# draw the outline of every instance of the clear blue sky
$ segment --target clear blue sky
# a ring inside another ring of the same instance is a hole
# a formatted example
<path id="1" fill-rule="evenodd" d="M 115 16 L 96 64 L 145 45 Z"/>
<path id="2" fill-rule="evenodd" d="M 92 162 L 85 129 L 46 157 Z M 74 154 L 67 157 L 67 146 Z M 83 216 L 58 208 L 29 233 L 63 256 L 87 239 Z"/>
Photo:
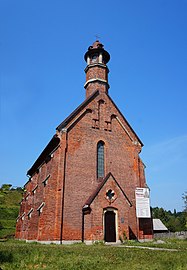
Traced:
<path id="1" fill-rule="evenodd" d="M 26 173 L 46 145 L 54 134 L 56 126 L 78 106 L 85 98 L 85 92 L 84 88 L 85 76 L 84 72 L 85 64 L 83 57 L 87 49 L 95 40 L 95 35 L 100 36 L 100 40 L 111 55 L 109 66 L 110 95 L 145 145 L 142 150 L 141 157 L 146 165 L 146 176 L 148 184 L 151 189 L 151 205 L 167 209 L 181 211 L 183 207 L 182 194 L 187 188 L 187 15 L 187 0 L 134 0 L 130 1 L 122 0 L 91 1 L 35 0 L 0 0 L 0 54 L 1 126 L 0 141 L 1 145 L 0 156 L 0 183 L 10 183 L 16 186 L 23 186 L 27 180 Z"/>

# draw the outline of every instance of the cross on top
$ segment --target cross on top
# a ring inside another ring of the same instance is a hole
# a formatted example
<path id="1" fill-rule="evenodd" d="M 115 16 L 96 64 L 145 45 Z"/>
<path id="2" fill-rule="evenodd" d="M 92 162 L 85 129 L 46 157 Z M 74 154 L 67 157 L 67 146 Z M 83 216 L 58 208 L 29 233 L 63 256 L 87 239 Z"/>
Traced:
<path id="1" fill-rule="evenodd" d="M 97 41 L 98 40 L 100 39 L 100 36 L 96 34 L 95 36 Z"/>

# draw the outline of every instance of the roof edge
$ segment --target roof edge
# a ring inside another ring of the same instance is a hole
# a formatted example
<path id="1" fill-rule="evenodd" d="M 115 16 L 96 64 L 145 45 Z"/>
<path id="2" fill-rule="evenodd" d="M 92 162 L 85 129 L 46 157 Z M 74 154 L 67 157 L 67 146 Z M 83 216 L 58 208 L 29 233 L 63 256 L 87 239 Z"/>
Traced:
<path id="1" fill-rule="evenodd" d="M 31 176 L 32 178 L 32 176 L 36 171 L 42 164 L 51 153 L 52 152 L 54 151 L 57 146 L 58 146 L 60 142 L 60 138 L 55 134 L 52 138 L 50 142 L 48 144 L 44 149 L 40 155 L 34 163 L 32 167 L 27 171 L 27 175 Z"/>
<path id="2" fill-rule="evenodd" d="M 102 188 L 109 178 L 111 176 L 114 180 L 121 191 L 122 192 L 130 207 L 132 206 L 132 203 L 131 202 L 121 187 L 111 172 L 109 172 L 103 180 L 97 187 L 96 189 L 92 194 L 86 201 L 83 207 L 86 205 L 90 206 L 92 202 L 93 202 L 95 198 L 98 194 Z"/>
<path id="3" fill-rule="evenodd" d="M 121 112 L 120 110 L 113 100 L 107 92 L 106 94 L 115 107 L 119 112 L 122 117 L 127 124 L 128 126 L 137 138 L 143 148 L 144 144 L 143 143 L 136 133 L 127 120 Z"/>
<path id="4" fill-rule="evenodd" d="M 75 116 L 86 106 L 99 94 L 99 90 L 97 90 L 91 95 L 83 102 L 67 117 L 62 123 L 61 121 L 61 124 L 57 126 L 56 130 L 61 131 Z"/>

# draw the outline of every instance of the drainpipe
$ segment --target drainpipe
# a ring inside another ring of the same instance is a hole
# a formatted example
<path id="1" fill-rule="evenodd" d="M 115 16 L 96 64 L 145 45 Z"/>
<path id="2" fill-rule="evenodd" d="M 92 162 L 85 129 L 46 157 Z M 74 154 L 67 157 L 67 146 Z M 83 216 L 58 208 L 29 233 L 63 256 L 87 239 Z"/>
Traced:
<path id="1" fill-rule="evenodd" d="M 62 196 L 62 205 L 61 220 L 61 225 L 60 240 L 60 244 L 62 244 L 63 236 L 63 230 L 64 214 L 64 200 L 65 190 L 65 186 L 66 170 L 66 160 L 67 156 L 68 140 L 68 134 L 67 129 L 64 129 L 63 132 L 65 132 L 65 143 L 64 158 L 64 163 L 63 178 Z"/>

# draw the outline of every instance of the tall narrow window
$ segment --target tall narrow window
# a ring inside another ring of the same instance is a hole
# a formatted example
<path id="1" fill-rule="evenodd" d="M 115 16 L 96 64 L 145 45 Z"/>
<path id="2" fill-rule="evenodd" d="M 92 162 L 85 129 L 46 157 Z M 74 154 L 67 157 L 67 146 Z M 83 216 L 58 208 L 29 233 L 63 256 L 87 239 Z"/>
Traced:
<path id="1" fill-rule="evenodd" d="M 97 145 L 97 177 L 100 178 L 104 177 L 104 142 L 100 141 L 99 141 Z"/>

